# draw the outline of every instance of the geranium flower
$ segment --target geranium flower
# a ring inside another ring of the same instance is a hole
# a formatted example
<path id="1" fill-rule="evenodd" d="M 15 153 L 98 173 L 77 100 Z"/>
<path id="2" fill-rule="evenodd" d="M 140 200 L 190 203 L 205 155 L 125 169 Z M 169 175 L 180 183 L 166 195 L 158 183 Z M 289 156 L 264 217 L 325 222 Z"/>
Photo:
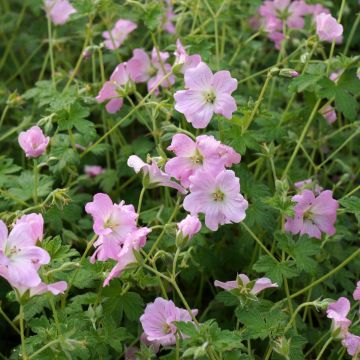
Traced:
<path id="1" fill-rule="evenodd" d="M 103 32 L 104 41 L 105 47 L 111 50 L 114 50 L 120 47 L 123 42 L 125 41 L 129 34 L 137 28 L 137 24 L 129 20 L 123 19 L 119 19 L 116 23 L 114 27 L 110 32 L 108 31 Z"/>
<path id="2" fill-rule="evenodd" d="M 126 86 L 130 80 L 128 72 L 126 63 L 120 63 L 115 69 L 110 78 L 110 80 L 105 82 L 96 98 L 98 103 L 102 103 L 105 101 L 109 100 L 105 107 L 108 113 L 115 113 L 120 110 L 123 104 L 123 99 L 120 93 L 125 91 Z"/>
<path id="3" fill-rule="evenodd" d="M 295 214 L 294 218 L 286 217 L 285 230 L 295 234 L 308 234 L 310 237 L 321 238 L 321 232 L 331 235 L 335 234 L 336 230 L 334 226 L 336 219 L 336 212 L 339 206 L 338 202 L 332 197 L 332 191 L 327 190 L 323 191 L 315 197 L 313 191 L 306 189 L 299 194 L 292 197 L 292 200 L 297 203 L 294 207 Z"/>
<path id="4" fill-rule="evenodd" d="M 146 338 L 151 342 L 155 342 L 161 345 L 166 346 L 176 344 L 176 339 L 175 334 L 177 330 L 174 322 L 177 321 L 188 322 L 192 321 L 192 318 L 187 310 L 176 307 L 174 303 L 170 300 L 166 300 L 162 298 L 158 297 L 154 302 L 147 305 L 143 314 L 140 319 Z M 191 310 L 194 316 L 197 314 L 197 310 Z"/>
<path id="5" fill-rule="evenodd" d="M 173 188 L 177 190 L 182 193 L 186 193 L 186 190 L 182 186 L 175 182 L 170 180 L 171 176 L 164 172 L 160 170 L 155 160 L 153 159 L 151 164 L 147 164 L 136 155 L 132 155 L 128 158 L 127 165 L 132 168 L 133 168 L 136 173 L 143 171 L 145 178 L 146 176 L 146 181 L 147 185 L 160 186 L 164 186 Z"/>
<path id="6" fill-rule="evenodd" d="M 84 168 L 84 170 L 85 174 L 91 177 L 93 177 L 97 176 L 101 174 L 105 171 L 101 166 L 93 165 L 86 165 Z"/>
<path id="7" fill-rule="evenodd" d="M 9 235 L 5 223 L 0 220 L 0 275 L 8 281 L 12 287 L 20 289 L 23 288 L 33 288 L 41 284 L 41 280 L 37 271 L 41 265 L 50 263 L 50 255 L 42 248 L 35 246 L 36 241 L 34 238 L 34 234 L 32 226 L 26 223 L 21 223 L 15 224 Z"/>
<path id="8" fill-rule="evenodd" d="M 256 295 L 262 291 L 268 288 L 274 288 L 279 286 L 275 283 L 272 283 L 270 279 L 264 277 L 264 278 L 258 278 L 250 291 L 251 294 Z M 228 291 L 234 289 L 239 288 L 239 283 L 238 279 L 234 281 L 220 282 L 222 281 L 215 280 L 214 285 Z M 246 287 L 247 284 L 251 282 L 247 275 L 243 274 L 239 274 L 238 273 L 237 278 L 239 278 L 242 285 L 242 287 Z"/>
<path id="9" fill-rule="evenodd" d="M 186 189 L 191 184 L 189 179 L 198 169 L 203 169 L 215 172 L 219 171 L 226 166 L 230 166 L 234 163 L 239 163 L 241 158 L 239 154 L 235 152 L 232 148 L 222 144 L 212 136 L 203 135 L 197 137 L 195 141 L 186 135 L 182 134 L 177 134 L 173 136 L 171 145 L 167 149 L 175 153 L 177 157 L 168 160 L 165 166 L 165 172 L 179 180 Z"/>
<path id="10" fill-rule="evenodd" d="M 197 216 L 189 215 L 187 215 L 186 218 L 179 222 L 177 225 L 178 230 L 177 231 L 177 237 L 180 236 L 184 239 L 189 240 L 191 240 L 193 236 L 199 232 L 201 228 L 201 223 Z"/>
<path id="11" fill-rule="evenodd" d="M 338 43 L 342 43 L 343 26 L 337 22 L 335 18 L 331 16 L 331 14 L 322 13 L 317 15 L 315 20 L 316 22 L 316 33 L 321 41 L 331 42 L 334 41 Z"/>
<path id="12" fill-rule="evenodd" d="M 116 277 L 119 277 L 122 272 L 126 267 L 128 265 L 137 261 L 134 254 L 134 250 L 138 251 L 141 248 L 145 245 L 146 241 L 147 234 L 151 232 L 151 229 L 144 227 L 143 228 L 139 228 L 127 235 L 125 240 L 122 245 L 120 250 L 116 257 L 117 263 L 113 268 L 105 280 L 103 286 L 107 286 L 109 284 L 110 280 Z"/>
<path id="13" fill-rule="evenodd" d="M 37 241 L 41 241 L 43 237 L 44 220 L 41 214 L 31 213 L 32 214 L 24 215 L 16 221 L 15 225 L 23 224 L 27 224 L 29 225 L 31 230 L 30 234 L 35 245 Z"/>
<path id="14" fill-rule="evenodd" d="M 72 6 L 68 0 L 45 0 L 45 10 L 53 23 L 56 25 L 62 25 L 66 23 L 69 19 L 71 14 L 73 14 L 77 12 L 75 8 Z"/>
<path id="15" fill-rule="evenodd" d="M 180 40 L 178 39 L 177 38 L 176 45 L 176 49 L 174 53 L 175 57 L 175 59 L 174 66 L 178 65 L 182 65 L 180 71 L 180 72 L 184 73 L 188 69 L 196 67 L 201 61 L 201 56 L 197 54 L 193 55 L 188 55 Z"/>
<path id="16" fill-rule="evenodd" d="M 121 249 L 121 246 L 125 240 L 127 235 L 136 230 L 136 220 L 138 216 L 134 209 L 133 205 L 125 205 L 124 200 L 118 204 L 114 204 L 108 195 L 103 193 L 94 194 L 93 202 L 86 203 L 85 210 L 87 213 L 92 215 L 94 221 L 93 228 L 94 232 L 99 235 L 99 239 L 94 244 L 96 250 L 91 259 L 92 263 L 96 260 L 104 261 L 110 258 L 116 260 L 117 260 L 117 256 Z"/>
<path id="17" fill-rule="evenodd" d="M 158 87 L 169 88 L 175 81 L 174 75 L 170 75 L 166 80 L 161 81 L 167 74 L 171 72 L 171 65 L 166 62 L 170 55 L 166 52 L 159 52 L 159 57 L 157 50 L 153 48 L 150 59 L 147 53 L 142 49 L 135 49 L 133 52 L 133 56 L 128 62 L 127 66 L 131 79 L 137 83 L 147 82 L 148 91 L 150 91 L 157 87 L 154 92 L 156 96 L 159 92 Z"/>
<path id="18" fill-rule="evenodd" d="M 18 140 L 20 147 L 24 150 L 26 157 L 36 158 L 40 156 L 45 152 L 51 137 L 45 137 L 41 129 L 37 126 L 33 126 L 28 130 L 19 134 Z"/>
<path id="19" fill-rule="evenodd" d="M 164 21 L 163 28 L 164 30 L 171 34 L 174 34 L 176 31 L 175 27 L 173 23 L 175 16 L 173 9 L 173 7 L 170 0 L 165 0 L 166 4 L 167 4 L 166 13 Z"/>
<path id="20" fill-rule="evenodd" d="M 327 313 L 327 317 L 333 321 L 332 325 L 333 327 L 333 331 L 340 329 L 340 336 L 343 336 L 347 332 L 348 328 L 351 324 L 351 321 L 347 317 L 350 310 L 350 301 L 344 297 L 340 297 L 337 301 L 332 303 L 328 306 Z"/>
<path id="21" fill-rule="evenodd" d="M 342 345 L 347 348 L 347 351 L 349 355 L 353 357 L 355 360 L 360 353 L 360 336 L 355 335 L 349 332 L 348 331 L 342 340 Z"/>
<path id="22" fill-rule="evenodd" d="M 337 115 L 335 109 L 330 105 L 328 105 L 320 109 L 319 113 L 321 114 L 328 123 L 330 125 L 336 121 L 337 119 Z"/>
<path id="23" fill-rule="evenodd" d="M 231 77 L 229 71 L 220 71 L 213 74 L 210 69 L 205 63 L 201 62 L 197 67 L 186 70 L 184 77 L 186 90 L 177 91 L 174 95 L 175 101 L 175 109 L 185 115 L 186 120 L 192 124 L 194 128 L 205 128 L 209 123 L 214 113 L 221 115 L 229 119 L 232 119 L 232 113 L 237 109 L 235 100 L 230 94 L 237 89 L 237 80 Z"/>
<path id="24" fill-rule="evenodd" d="M 216 231 L 219 225 L 228 224 L 233 222 L 237 223 L 243 220 L 246 216 L 245 211 L 248 207 L 248 203 L 240 193 L 240 182 L 233 171 L 229 170 L 223 170 L 217 174 L 202 170 L 198 170 L 190 179 L 191 184 L 190 189 L 191 193 L 186 196 L 183 203 L 184 209 L 194 215 L 201 213 L 205 213 L 205 224 L 211 230 Z"/>

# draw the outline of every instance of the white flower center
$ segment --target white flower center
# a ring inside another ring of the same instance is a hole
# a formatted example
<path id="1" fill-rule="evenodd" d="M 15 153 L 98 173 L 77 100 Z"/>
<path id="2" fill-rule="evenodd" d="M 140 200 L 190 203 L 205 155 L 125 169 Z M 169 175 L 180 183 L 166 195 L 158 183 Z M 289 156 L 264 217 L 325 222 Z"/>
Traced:
<path id="1" fill-rule="evenodd" d="M 204 99 L 207 103 L 214 104 L 214 103 L 216 99 L 216 94 L 211 90 L 206 92 L 202 95 L 204 95 Z"/>
<path id="2" fill-rule="evenodd" d="M 225 197 L 225 194 L 219 189 L 218 189 L 213 193 L 212 194 L 213 200 L 216 202 L 223 201 Z"/>

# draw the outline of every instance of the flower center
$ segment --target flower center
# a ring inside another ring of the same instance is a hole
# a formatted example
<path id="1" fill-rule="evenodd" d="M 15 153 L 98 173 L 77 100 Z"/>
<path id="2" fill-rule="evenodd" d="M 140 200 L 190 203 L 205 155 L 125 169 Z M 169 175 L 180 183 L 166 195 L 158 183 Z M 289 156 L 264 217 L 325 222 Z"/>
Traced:
<path id="1" fill-rule="evenodd" d="M 216 95 L 213 91 L 209 91 L 204 93 L 204 98 L 207 103 L 214 104 L 214 103 L 216 99 Z"/>
<path id="2" fill-rule="evenodd" d="M 163 330 L 164 334 L 168 334 L 172 333 L 172 328 L 170 324 L 166 323 L 164 323 L 163 326 Z"/>
<path id="3" fill-rule="evenodd" d="M 148 73 L 150 77 L 152 77 L 156 75 L 157 71 L 158 70 L 154 67 L 152 65 L 149 69 Z"/>
<path id="4" fill-rule="evenodd" d="M 212 194 L 213 199 L 217 202 L 222 201 L 224 200 L 225 194 L 219 189 L 218 189 Z"/>
<path id="5" fill-rule="evenodd" d="M 190 157 L 191 161 L 194 165 L 202 165 L 203 163 L 204 158 L 203 157 L 201 153 L 196 149 L 196 150 L 193 156 Z"/>

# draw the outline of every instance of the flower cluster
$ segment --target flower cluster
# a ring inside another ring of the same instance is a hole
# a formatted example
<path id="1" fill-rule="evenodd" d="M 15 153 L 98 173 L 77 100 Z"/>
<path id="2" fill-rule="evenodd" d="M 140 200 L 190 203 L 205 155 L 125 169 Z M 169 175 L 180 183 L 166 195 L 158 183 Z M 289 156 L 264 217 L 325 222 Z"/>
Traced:
<path id="1" fill-rule="evenodd" d="M 123 201 L 115 205 L 107 194 L 99 193 L 94 196 L 93 201 L 86 204 L 85 208 L 86 212 L 92 216 L 94 221 L 93 229 L 98 238 L 94 244 L 96 249 L 91 258 L 91 262 L 95 262 L 95 260 L 104 261 L 111 259 L 117 262 L 104 282 L 104 286 L 109 284 L 110 279 L 118 277 L 128 264 L 136 262 L 134 250 L 138 250 L 145 245 L 147 235 L 151 230 L 145 227 L 141 228 L 137 227 L 137 219 L 138 215 L 135 211 L 133 205 L 126 205 Z"/>
<path id="2" fill-rule="evenodd" d="M 316 24 L 316 32 L 321 41 L 333 41 L 341 42 L 342 38 L 341 38 L 343 30 L 341 25 L 329 14 L 329 10 L 324 7 L 320 4 L 308 4 L 303 0 L 265 0 L 258 10 L 260 17 L 260 22 L 267 34 L 268 38 L 274 42 L 277 49 L 280 49 L 282 41 L 285 39 L 286 35 L 285 31 L 296 29 L 297 30 L 303 29 L 305 24 L 305 16 L 312 16 Z M 257 22 L 253 21 L 253 25 L 258 26 Z"/>
<path id="3" fill-rule="evenodd" d="M 0 220 L 0 276 L 6 279 L 9 283 L 21 296 L 28 292 L 30 296 L 39 295 L 45 292 L 52 292 L 55 296 L 65 291 L 67 287 L 66 281 L 61 281 L 51 284 L 45 284 L 41 279 L 38 272 L 41 266 L 50 263 L 50 257 L 47 251 L 36 245 L 43 237 L 43 230 L 44 222 L 43 217 L 39 214 L 32 213 L 24 216 L 17 220 L 13 228 L 9 234 L 6 224 Z"/>
<path id="4" fill-rule="evenodd" d="M 349 300 L 345 297 L 340 297 L 337 301 L 332 303 L 328 306 L 327 313 L 327 317 L 332 320 L 332 328 L 333 336 L 341 340 L 342 345 L 346 348 L 349 355 L 355 359 L 360 353 L 360 336 L 355 335 L 350 332 L 349 328 L 353 322 L 347 318 L 350 311 L 351 305 Z M 360 300 L 360 282 L 358 282 L 357 287 L 355 291 L 353 296 L 355 300 Z"/>

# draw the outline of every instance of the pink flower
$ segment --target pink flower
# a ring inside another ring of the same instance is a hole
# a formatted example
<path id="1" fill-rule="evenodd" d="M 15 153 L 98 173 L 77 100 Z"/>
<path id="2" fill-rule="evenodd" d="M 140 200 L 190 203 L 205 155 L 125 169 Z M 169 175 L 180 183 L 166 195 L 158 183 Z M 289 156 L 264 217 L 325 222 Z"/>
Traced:
<path id="1" fill-rule="evenodd" d="M 185 239 L 190 240 L 191 240 L 193 236 L 199 232 L 201 228 L 201 223 L 198 218 L 197 216 L 187 215 L 186 218 L 177 224 L 177 228 L 178 228 L 177 232 L 177 236 L 180 236 Z"/>
<path id="2" fill-rule="evenodd" d="M 16 221 L 15 225 L 23 224 L 27 224 L 30 225 L 30 230 L 31 230 L 30 234 L 35 245 L 37 241 L 41 241 L 43 237 L 43 234 L 44 220 L 41 214 L 31 213 L 32 214 L 24 215 Z"/>
<path id="3" fill-rule="evenodd" d="M 336 83 L 337 83 L 337 82 L 341 76 L 343 72 L 343 70 L 339 70 L 332 72 L 329 77 L 329 79 Z"/>
<path id="4" fill-rule="evenodd" d="M 21 289 L 22 288 L 33 288 L 41 284 L 41 280 L 37 271 L 41 265 L 49 263 L 50 257 L 46 251 L 39 247 L 35 246 L 36 241 L 34 238 L 34 234 L 32 225 L 26 222 L 15 224 L 9 235 L 5 223 L 0 220 L 0 275 L 8 281 L 12 287 Z"/>
<path id="5" fill-rule="evenodd" d="M 50 284 L 46 284 L 42 282 L 38 285 L 34 287 L 30 288 L 23 287 L 17 288 L 21 296 L 27 291 L 29 291 L 29 295 L 30 297 L 43 294 L 43 293 L 50 292 L 55 295 L 59 295 L 59 294 L 64 292 L 67 288 L 67 282 L 65 281 L 60 281 Z"/>
<path id="6" fill-rule="evenodd" d="M 322 13 L 317 15 L 315 19 L 316 23 L 316 32 L 320 40 L 330 42 L 335 41 L 338 43 L 342 43 L 343 26 L 337 22 L 335 18 L 331 16 L 331 14 Z"/>
<path id="7" fill-rule="evenodd" d="M 348 332 L 344 337 L 342 341 L 342 345 L 347 348 L 347 351 L 349 355 L 353 357 L 355 360 L 360 353 L 360 336 L 358 336 Z"/>
<path id="8" fill-rule="evenodd" d="M 85 174 L 91 177 L 94 177 L 103 173 L 104 171 L 104 169 L 100 166 L 93 165 L 95 166 L 86 165 L 84 169 Z"/>
<path id="9" fill-rule="evenodd" d="M 153 159 L 151 164 L 148 164 L 143 161 L 136 155 L 132 155 L 128 158 L 127 165 L 132 168 L 133 168 L 136 173 L 143 171 L 144 176 L 146 180 L 145 180 L 147 185 L 172 187 L 182 193 L 186 193 L 186 190 L 182 186 L 175 182 L 170 180 L 172 178 L 167 174 L 160 170 L 155 160 Z"/>
<path id="10" fill-rule="evenodd" d="M 117 264 L 113 268 L 108 276 L 105 280 L 103 286 L 107 286 L 109 284 L 110 280 L 121 275 L 122 272 L 126 267 L 128 265 L 136 262 L 136 258 L 134 254 L 134 250 L 138 251 L 141 248 L 145 245 L 146 241 L 147 234 L 151 232 L 151 230 L 145 227 L 136 230 L 127 235 L 125 240 L 122 245 L 121 249 L 116 256 Z"/>
<path id="11" fill-rule="evenodd" d="M 360 281 L 358 281 L 357 284 L 357 286 L 353 294 L 354 301 L 355 300 L 360 300 Z"/>
<path id="12" fill-rule="evenodd" d="M 246 216 L 245 211 L 248 207 L 248 203 L 240 193 L 240 182 L 233 171 L 229 170 L 222 170 L 217 175 L 203 170 L 198 170 L 190 179 L 191 184 L 190 189 L 191 193 L 185 197 L 183 205 L 185 210 L 194 215 L 201 213 L 205 213 L 205 224 L 211 230 L 216 231 L 219 225 L 233 223 L 237 223 L 243 220 Z"/>
<path id="13" fill-rule="evenodd" d="M 173 20 L 175 16 L 173 9 L 173 7 L 171 4 L 170 0 L 165 0 L 167 4 L 167 8 L 165 17 L 165 21 L 163 27 L 164 30 L 171 34 L 174 34 L 176 31 L 174 24 L 173 25 Z"/>
<path id="14" fill-rule="evenodd" d="M 212 136 L 203 135 L 197 137 L 195 142 L 185 134 L 175 134 L 172 139 L 172 143 L 167 149 L 174 152 L 177 156 L 171 159 L 166 163 L 165 168 L 166 173 L 172 176 L 181 182 L 182 185 L 186 188 L 191 184 L 189 179 L 197 170 L 202 169 L 208 170 L 216 173 L 226 166 L 230 166 L 235 163 L 239 163 L 241 158 L 239 154 L 235 152 L 232 148 L 222 144 Z"/>
<path id="15" fill-rule="evenodd" d="M 137 24 L 131 21 L 124 19 L 119 19 L 116 23 L 114 27 L 110 32 L 108 31 L 103 32 L 104 41 L 105 47 L 111 50 L 114 50 L 120 47 L 123 42 L 125 41 L 129 34 L 137 28 Z"/>
<path id="16" fill-rule="evenodd" d="M 336 212 L 339 206 L 338 202 L 332 197 L 332 191 L 328 190 L 322 191 L 319 195 L 315 197 L 314 193 L 310 190 L 305 189 L 299 194 L 292 197 L 292 200 L 297 203 L 294 207 L 295 217 L 286 219 L 285 230 L 295 234 L 308 234 L 310 237 L 321 238 L 321 232 L 331 235 L 335 234 L 336 231 L 334 225 L 336 221 Z"/>
<path id="17" fill-rule="evenodd" d="M 187 70 L 191 68 L 195 68 L 201 61 L 201 56 L 197 54 L 193 55 L 188 55 L 180 40 L 178 39 L 177 38 L 176 45 L 176 49 L 174 53 L 175 56 L 175 60 L 174 65 L 182 65 L 180 71 L 180 72 L 184 73 Z"/>
<path id="18" fill-rule="evenodd" d="M 121 93 L 125 91 L 125 88 L 129 81 L 130 80 L 128 72 L 126 63 L 120 63 L 115 69 L 110 78 L 110 80 L 105 82 L 96 98 L 98 103 L 102 103 L 105 101 L 109 100 L 106 106 L 107 112 L 111 113 L 115 113 L 120 110 L 123 104 L 123 99 Z"/>
<path id="19" fill-rule="evenodd" d="M 165 75 L 171 72 L 171 65 L 165 62 L 169 57 L 168 52 L 159 52 L 159 57 L 156 49 L 153 48 L 150 59 L 147 53 L 142 49 L 135 49 L 133 52 L 133 56 L 128 62 L 128 66 L 127 66 L 131 79 L 137 83 L 147 82 L 148 92 L 156 88 L 155 92 L 156 96 L 159 92 L 158 87 L 169 88 L 175 81 L 174 75 L 170 75 L 167 79 L 162 81 Z"/>
<path id="20" fill-rule="evenodd" d="M 34 126 L 25 132 L 21 132 L 18 138 L 19 145 L 24 150 L 26 157 L 37 158 L 45 152 L 48 145 L 50 139 L 49 137 L 45 137 L 41 129 L 37 126 Z"/>
<path id="21" fill-rule="evenodd" d="M 327 317 L 333 321 L 333 331 L 340 329 L 340 336 L 342 336 L 346 333 L 349 326 L 350 326 L 351 322 L 346 316 L 347 316 L 350 310 L 350 303 L 348 299 L 344 297 L 340 297 L 337 301 L 332 303 L 328 306 L 327 313 Z"/>
<path id="22" fill-rule="evenodd" d="M 205 63 L 201 62 L 197 67 L 188 69 L 185 73 L 184 77 L 186 90 L 177 91 L 174 96 L 176 102 L 175 109 L 185 115 L 186 120 L 192 124 L 196 128 L 205 128 L 209 123 L 214 113 L 222 115 L 230 120 L 232 117 L 232 113 L 237 109 L 235 100 L 230 94 L 237 89 L 237 80 L 231 77 L 229 71 L 219 71 L 213 75 L 210 69 Z"/>
<path id="23" fill-rule="evenodd" d="M 154 341 L 164 346 L 174 345 L 176 342 L 175 334 L 177 330 L 174 322 L 177 321 L 188 322 L 192 321 L 192 318 L 187 310 L 176 307 L 174 303 L 170 300 L 166 300 L 162 298 L 158 297 L 154 302 L 147 305 L 144 313 L 140 318 L 141 323 L 146 337 L 150 342 Z M 191 310 L 194 316 L 197 314 L 197 310 Z"/>
<path id="24" fill-rule="evenodd" d="M 86 203 L 85 210 L 88 214 L 91 214 L 94 220 L 93 229 L 96 234 L 99 235 L 99 239 L 93 244 L 97 248 L 91 259 L 92 263 L 96 260 L 104 261 L 110 258 L 116 260 L 122 245 L 128 235 L 136 230 L 136 223 L 137 215 L 134 209 L 133 205 L 125 205 L 123 201 L 115 205 L 107 194 L 99 193 L 94 195 L 93 202 Z"/>
<path id="25" fill-rule="evenodd" d="M 330 125 L 336 121 L 337 119 L 337 115 L 335 109 L 330 105 L 328 105 L 320 109 L 319 113 L 323 116 L 328 123 Z"/>
<path id="26" fill-rule="evenodd" d="M 238 274 L 237 279 L 238 280 L 232 281 L 223 282 L 216 280 L 215 279 L 214 285 L 228 291 L 229 290 L 235 289 L 240 287 L 241 288 L 245 288 L 248 283 L 250 283 L 250 280 L 247 275 L 243 274 Z M 277 287 L 279 286 L 275 283 L 272 283 L 270 279 L 266 278 L 258 278 L 250 291 L 251 294 L 256 295 L 262 291 L 268 288 L 272 288 Z"/>
<path id="27" fill-rule="evenodd" d="M 66 23 L 69 19 L 71 14 L 73 14 L 77 12 L 75 8 L 70 4 L 68 0 L 45 0 L 45 10 L 53 23 L 56 25 L 62 25 Z"/>

